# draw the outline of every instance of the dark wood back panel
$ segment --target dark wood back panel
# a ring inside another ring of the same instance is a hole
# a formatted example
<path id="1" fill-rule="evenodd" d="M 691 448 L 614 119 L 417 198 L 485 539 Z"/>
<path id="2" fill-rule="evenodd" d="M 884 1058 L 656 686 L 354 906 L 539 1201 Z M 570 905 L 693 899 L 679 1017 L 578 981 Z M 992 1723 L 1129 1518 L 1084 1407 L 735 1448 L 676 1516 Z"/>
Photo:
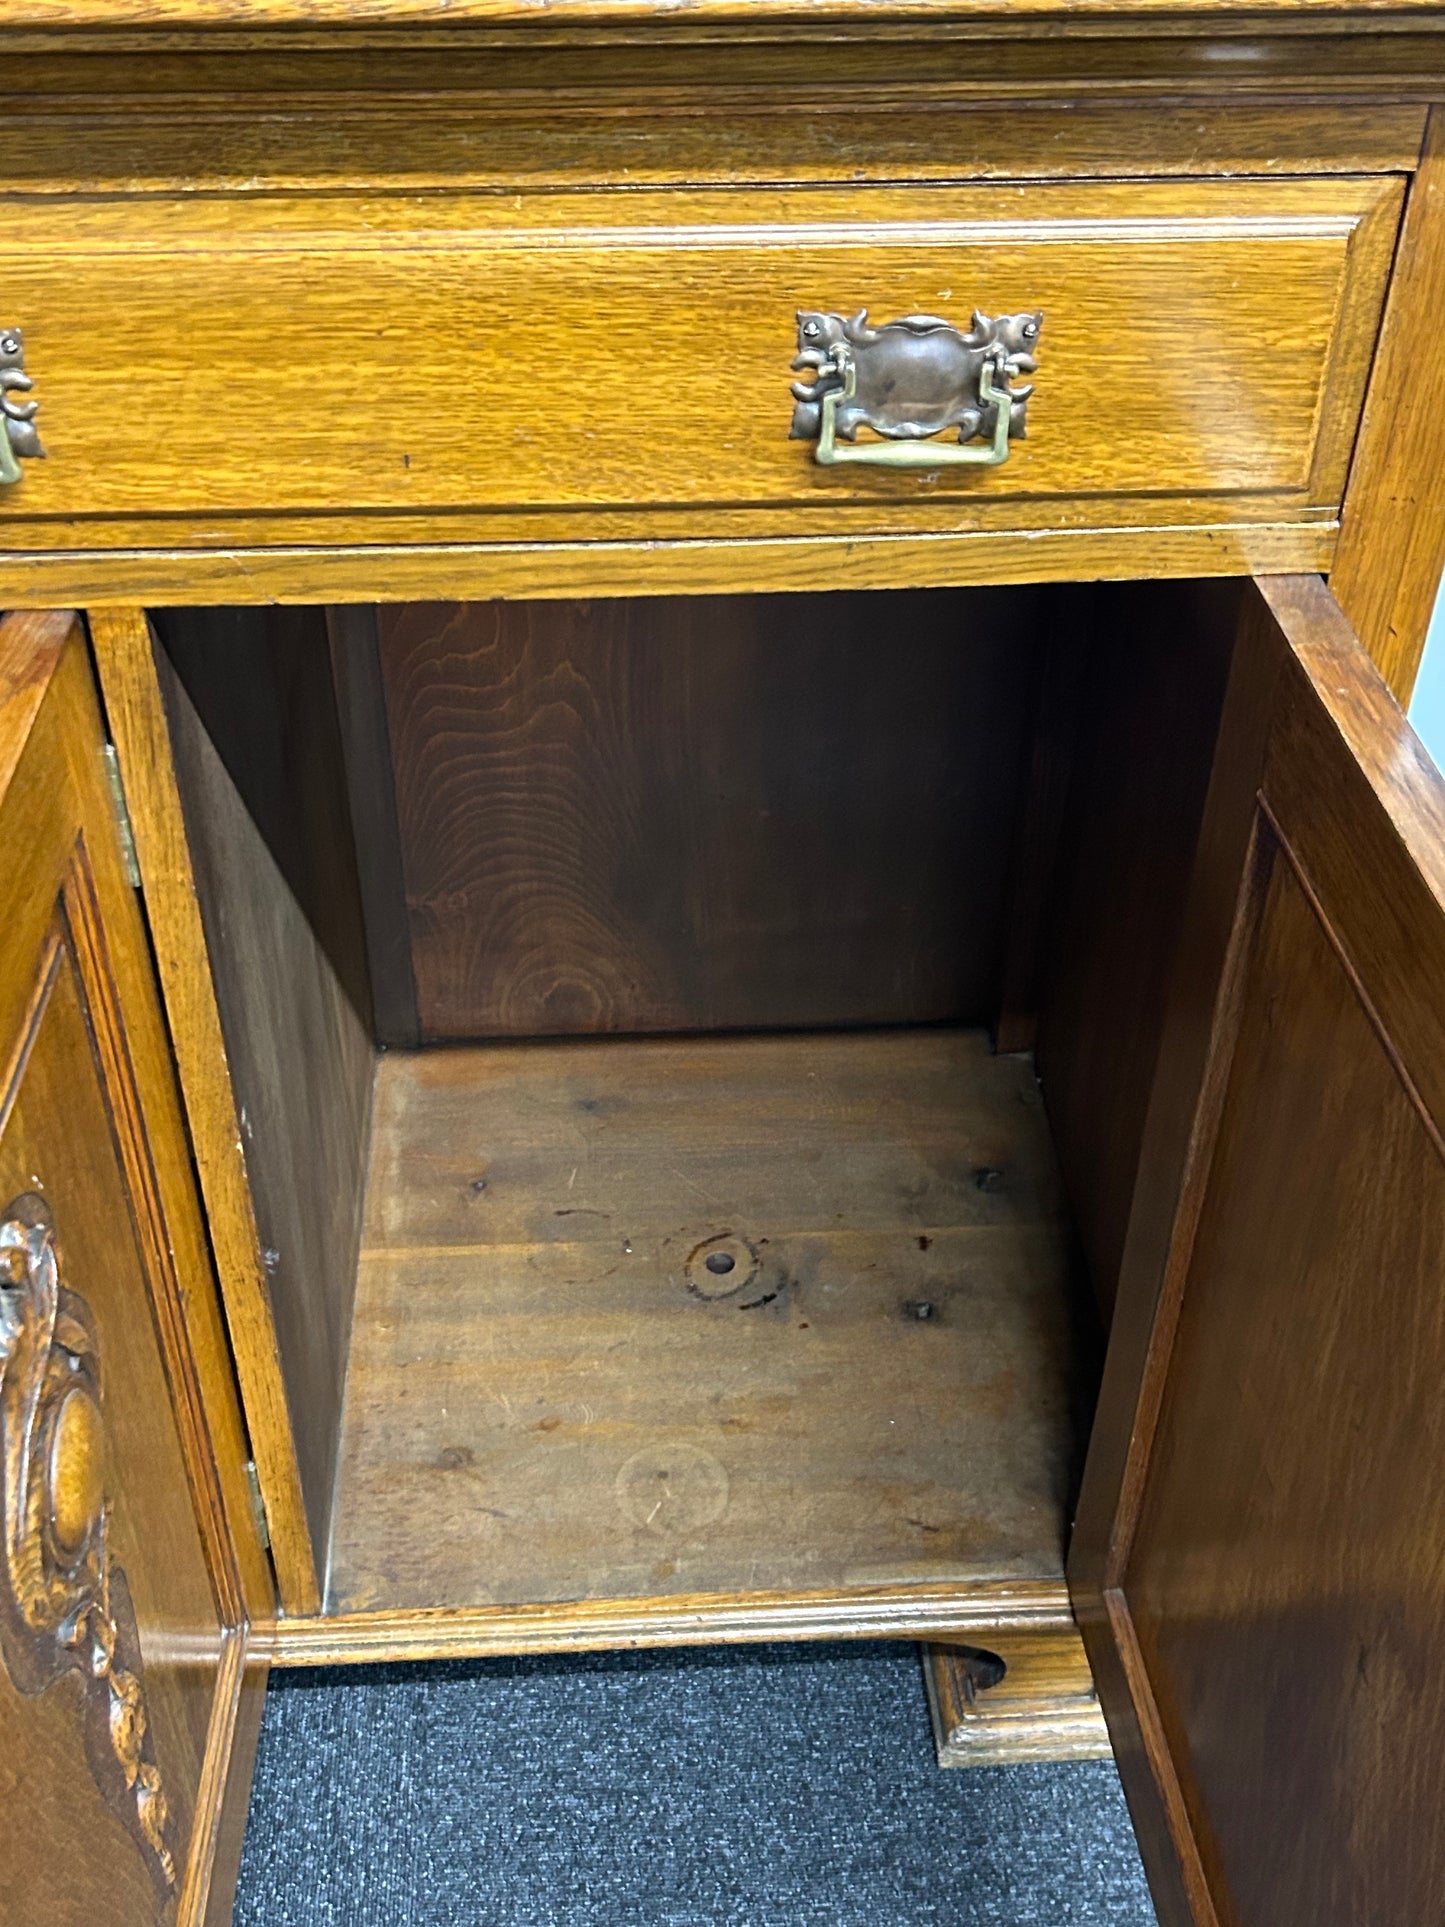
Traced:
<path id="1" fill-rule="evenodd" d="M 1037 1054 L 1047 1107 L 1086 1261 L 1106 1318 L 1113 1306 L 1172 967 L 1213 754 L 1236 623 L 1237 582 L 1130 584 L 1098 591 L 1082 607 L 1065 640 L 1087 650 L 1045 969 Z"/>
<path id="2" fill-rule="evenodd" d="M 378 650 L 392 760 L 405 902 L 373 882 L 367 914 L 405 918 L 423 1039 L 991 1020 L 1033 682 L 1035 596 L 1032 590 L 398 605 L 378 611 Z M 375 736 L 347 743 L 360 756 Z"/>

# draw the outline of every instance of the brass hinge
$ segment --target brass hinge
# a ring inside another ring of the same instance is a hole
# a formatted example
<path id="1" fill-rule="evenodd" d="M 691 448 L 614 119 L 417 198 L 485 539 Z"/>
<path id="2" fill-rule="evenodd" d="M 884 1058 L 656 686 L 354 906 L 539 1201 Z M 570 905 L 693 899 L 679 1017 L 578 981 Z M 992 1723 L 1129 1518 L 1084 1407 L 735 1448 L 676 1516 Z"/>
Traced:
<path id="1" fill-rule="evenodd" d="M 262 1548 L 267 1550 L 270 1545 L 270 1536 L 257 1468 L 253 1459 L 245 1462 L 245 1472 L 255 1519 Z"/>
<path id="2" fill-rule="evenodd" d="M 101 748 L 117 831 L 123 865 L 128 882 L 133 889 L 140 889 L 142 881 L 138 863 L 134 835 L 115 746 L 107 742 Z"/>

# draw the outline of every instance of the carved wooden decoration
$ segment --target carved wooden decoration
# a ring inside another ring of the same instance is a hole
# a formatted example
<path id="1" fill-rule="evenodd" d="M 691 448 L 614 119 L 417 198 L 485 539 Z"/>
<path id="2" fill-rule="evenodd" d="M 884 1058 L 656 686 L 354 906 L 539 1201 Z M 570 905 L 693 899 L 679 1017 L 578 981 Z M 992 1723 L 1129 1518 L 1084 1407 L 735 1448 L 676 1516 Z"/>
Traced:
<path id="1" fill-rule="evenodd" d="M 0 430 L 0 484 L 17 482 L 22 477 L 17 457 L 43 458 L 45 453 L 34 423 L 39 404 L 32 401 L 21 402 L 11 398 L 12 391 L 27 392 L 33 388 L 33 380 L 25 373 L 23 336 L 20 328 L 0 327 Z"/>
<path id="2" fill-rule="evenodd" d="M 790 434 L 792 439 L 816 440 L 822 427 L 822 395 L 842 386 L 845 357 L 855 369 L 855 393 L 836 407 L 836 435 L 853 442 L 861 425 L 892 439 L 927 437 L 956 426 L 960 443 L 993 432 L 992 411 L 979 394 L 983 367 L 990 363 L 1005 382 L 1037 368 L 1034 352 L 1044 317 L 1037 311 L 991 318 L 975 310 L 969 334 L 937 316 L 912 316 L 872 328 L 863 309 L 853 316 L 807 311 L 798 312 L 798 352 L 792 368 L 812 371 L 814 381 L 791 384 L 796 403 Z M 1024 438 L 1030 386 L 1010 388 L 1010 438 Z"/>
<path id="3" fill-rule="evenodd" d="M 7 1206 L 0 1227 L 0 1485 L 4 1548 L 0 1590 L 0 1653 L 13 1685 L 26 1696 L 43 1693 L 69 1671 L 83 1681 L 86 1752 L 97 1786 L 133 1835 L 163 1897 L 176 1882 L 166 1799 L 148 1727 L 135 1616 L 122 1568 L 108 1556 L 105 1446 L 97 1336 L 86 1300 L 62 1284 L 52 1222 L 44 1199 L 28 1193 Z"/>

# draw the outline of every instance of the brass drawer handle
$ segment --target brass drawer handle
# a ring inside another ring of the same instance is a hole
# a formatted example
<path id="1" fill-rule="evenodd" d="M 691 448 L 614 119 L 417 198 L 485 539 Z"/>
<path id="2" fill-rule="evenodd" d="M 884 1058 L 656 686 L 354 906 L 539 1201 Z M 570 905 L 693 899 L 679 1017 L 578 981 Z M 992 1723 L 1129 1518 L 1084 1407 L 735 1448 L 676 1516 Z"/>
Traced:
<path id="1" fill-rule="evenodd" d="M 19 483 L 22 476 L 18 458 L 43 458 L 45 453 L 34 424 L 38 403 L 11 400 L 10 391 L 29 392 L 34 382 L 24 371 L 23 335 L 19 328 L 0 327 L 0 439 L 0 485 Z"/>
<path id="2" fill-rule="evenodd" d="M 935 316 L 913 316 L 870 329 L 864 309 L 852 317 L 804 311 L 798 314 L 798 354 L 792 366 L 813 371 L 814 381 L 792 383 L 796 403 L 790 438 L 815 440 L 814 460 L 821 465 L 856 464 L 895 468 L 932 469 L 948 465 L 997 465 L 1007 460 L 1010 440 L 1026 435 L 1026 407 L 1033 386 L 1011 387 L 1014 377 L 1037 368 L 1034 352 L 1044 315 L 1038 311 L 991 318 L 975 310 L 970 334 Z M 852 446 L 860 426 L 890 439 Z M 956 426 L 958 443 L 944 445 L 929 439 Z"/>

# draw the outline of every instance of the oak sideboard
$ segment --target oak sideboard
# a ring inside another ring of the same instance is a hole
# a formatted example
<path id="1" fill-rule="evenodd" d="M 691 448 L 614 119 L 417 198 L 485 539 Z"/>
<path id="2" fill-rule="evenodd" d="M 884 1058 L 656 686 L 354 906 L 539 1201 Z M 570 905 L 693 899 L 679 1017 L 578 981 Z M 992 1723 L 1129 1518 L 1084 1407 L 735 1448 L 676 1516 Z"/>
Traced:
<path id="1" fill-rule="evenodd" d="M 1404 720 L 1445 542 L 1445 5 L 1130 0 L 0 0 L 8 59 L 0 86 L 0 906 L 0 1774 L 4 1927 L 225 1927 L 269 1667 L 731 1641 L 888 1637 L 924 1642 L 942 1757 L 965 1762 L 1115 1752 L 1165 1927 L 1416 1927 L 1445 1891 L 1445 1293 L 1445 786 Z"/>

